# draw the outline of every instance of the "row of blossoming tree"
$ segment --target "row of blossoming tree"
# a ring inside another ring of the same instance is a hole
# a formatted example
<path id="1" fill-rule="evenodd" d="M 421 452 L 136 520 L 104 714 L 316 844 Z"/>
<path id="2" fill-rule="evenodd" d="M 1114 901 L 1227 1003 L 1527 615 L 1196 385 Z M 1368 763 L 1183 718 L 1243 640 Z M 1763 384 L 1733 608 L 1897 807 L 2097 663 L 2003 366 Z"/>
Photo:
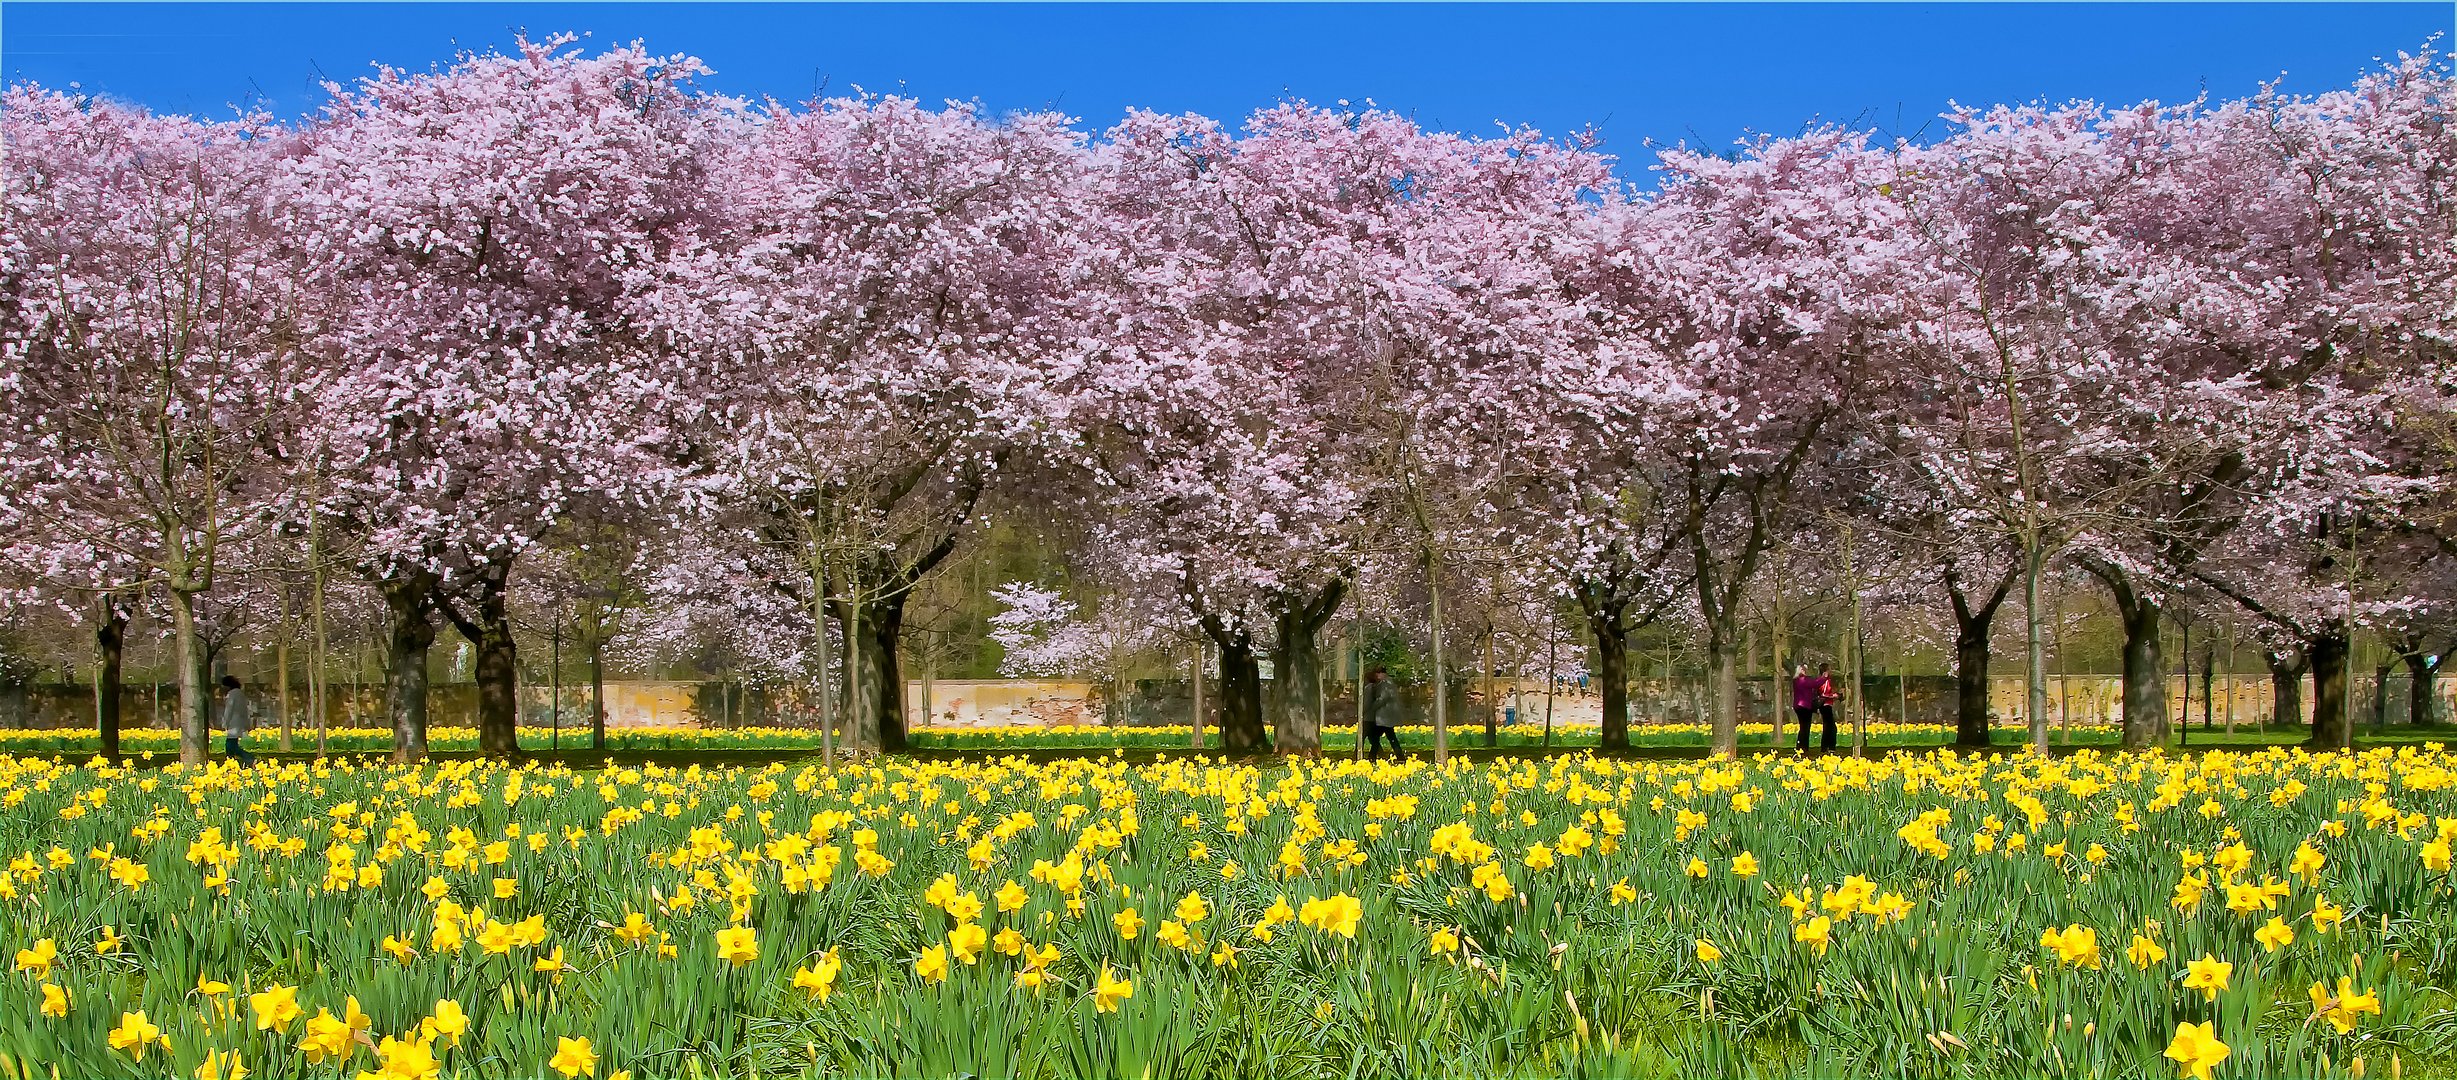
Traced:
<path id="1" fill-rule="evenodd" d="M 2220 606 L 2315 674 L 2314 741 L 2346 744 L 2349 633 L 2393 643 L 2423 702 L 2457 616 L 2457 138 L 2447 61 L 2426 51 L 2325 94 L 2110 108 L 2086 103 L 1955 110 L 1942 138 L 1892 141 L 1837 127 L 1751 142 L 1732 156 L 1665 150 L 1637 185 L 1589 140 L 1431 132 L 1392 112 L 1279 104 L 1236 124 L 1142 111 L 1095 135 L 1065 117 L 857 95 L 789 107 L 704 93 L 699 62 L 625 47 L 589 56 L 561 37 L 419 73 L 379 68 L 305 121 L 187 119 L 35 86 L 8 90 L 0 279 L 0 542 L 13 599 L 80 612 L 109 656 L 134 609 L 158 610 L 175 645 L 183 760 L 206 754 L 211 611 L 304 566 L 309 612 L 346 586 L 378 596 L 397 756 L 423 754 L 429 649 L 447 625 L 473 645 L 483 748 L 514 751 L 519 651 L 508 598 L 523 579 L 610 607 L 606 570 L 661 598 L 658 618 L 744 637 L 744 649 L 841 680 L 822 700 L 849 746 L 896 749 L 906 738 L 899 642 L 913 589 L 996 514 L 1045 525 L 1116 604 L 1208 644 L 1227 748 L 1318 749 L 1322 638 L 1345 614 L 1405 593 L 1443 665 L 1446 595 L 1553 596 L 1584 615 L 1602 680 L 1605 744 L 1627 743 L 1626 643 L 1650 621 L 1688 626 L 1712 671 L 1714 747 L 1734 752 L 1743 628 L 1782 598 L 1785 553 L 1847 545 L 1854 583 L 1918 581 L 1951 616 L 1964 685 L 1983 685 L 1996 612 L 2022 612 L 2032 742 L 2045 744 L 2042 581 L 2080 573 L 2103 586 L 2122 622 L 2125 741 L 2151 743 L 2169 720 L 2161 619 L 2171 605 Z M 1987 739 L 1986 698 L 1964 695 L 1965 741 Z"/>

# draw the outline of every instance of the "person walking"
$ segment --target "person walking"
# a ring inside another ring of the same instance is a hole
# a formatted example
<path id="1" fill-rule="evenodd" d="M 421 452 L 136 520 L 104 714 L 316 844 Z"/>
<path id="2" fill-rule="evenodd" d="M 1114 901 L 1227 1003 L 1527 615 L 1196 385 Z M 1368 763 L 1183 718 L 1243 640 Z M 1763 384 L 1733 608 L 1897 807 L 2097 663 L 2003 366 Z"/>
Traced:
<path id="1" fill-rule="evenodd" d="M 1831 751 L 1837 748 L 1836 707 L 1839 701 L 1839 686 L 1832 673 L 1831 664 L 1821 664 L 1817 688 L 1818 710 L 1822 718 L 1822 738 L 1821 749 Z"/>
<path id="2" fill-rule="evenodd" d="M 1388 740 L 1395 761 L 1404 755 L 1396 735 L 1399 705 L 1395 688 L 1388 680 L 1386 669 L 1378 666 L 1369 670 L 1365 690 L 1365 730 L 1362 735 L 1367 741 L 1368 759 L 1379 760 L 1381 741 Z"/>
<path id="3" fill-rule="evenodd" d="M 1812 678 L 1805 663 L 1796 666 L 1793 681 L 1792 705 L 1797 719 L 1798 731 L 1795 750 L 1804 754 L 1809 748 L 1810 720 L 1817 710 L 1818 690 L 1816 679 Z"/>
<path id="4" fill-rule="evenodd" d="M 252 716 L 252 703 L 240 680 L 230 675 L 225 675 L 221 681 L 226 694 L 222 715 L 222 724 L 226 740 L 226 754 L 243 767 L 252 766 L 255 756 L 243 748 L 241 741 L 249 729 Z"/>

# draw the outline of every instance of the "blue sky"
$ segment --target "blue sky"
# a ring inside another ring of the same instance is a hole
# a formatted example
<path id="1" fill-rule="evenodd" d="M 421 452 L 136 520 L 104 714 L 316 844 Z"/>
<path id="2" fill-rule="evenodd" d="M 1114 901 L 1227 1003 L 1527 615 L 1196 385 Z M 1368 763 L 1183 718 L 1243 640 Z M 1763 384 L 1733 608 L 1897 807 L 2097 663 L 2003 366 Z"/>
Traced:
<path id="1" fill-rule="evenodd" d="M 1751 131 L 1786 135 L 1819 118 L 1915 135 L 1950 103 L 2085 98 L 2114 102 L 2239 96 L 2284 73 L 2291 88 L 2341 86 L 2381 58 L 2452 32 L 2451 3 L 1929 4 L 1181 4 L 249 4 L 9 3 L 0 11 L 0 72 L 11 82 L 71 83 L 167 111 L 220 115 L 242 100 L 295 116 L 322 101 L 321 78 L 355 79 L 375 60 L 418 69 L 449 60 L 456 50 L 506 45 L 515 32 L 585 31 L 596 44 L 643 38 L 654 51 L 695 53 L 717 71 L 706 85 L 724 92 L 797 100 L 854 87 L 981 101 L 996 110 L 1054 107 L 1101 128 L 1130 106 L 1234 116 L 1291 94 L 1322 102 L 1370 99 L 1446 129 L 1482 134 L 1498 120 L 1560 132 L 1596 124 L 1610 150 L 1641 159 L 1645 139 L 1724 148 Z"/>

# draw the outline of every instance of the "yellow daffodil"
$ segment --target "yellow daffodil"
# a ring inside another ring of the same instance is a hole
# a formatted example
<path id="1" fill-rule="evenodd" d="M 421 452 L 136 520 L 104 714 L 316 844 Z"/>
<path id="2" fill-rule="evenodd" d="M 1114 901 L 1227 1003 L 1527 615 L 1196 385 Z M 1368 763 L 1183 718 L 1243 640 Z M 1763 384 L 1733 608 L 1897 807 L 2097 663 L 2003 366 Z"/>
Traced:
<path id="1" fill-rule="evenodd" d="M 2204 990 L 2208 1000 L 2215 1001 L 2221 992 L 2227 989 L 2233 967 L 2232 963 L 2218 960 L 2206 953 L 2201 959 L 2189 961 L 2187 975 L 2183 983 L 2184 988 Z"/>
<path id="2" fill-rule="evenodd" d="M 21 972 L 30 972 L 38 980 L 47 978 L 59 954 L 56 944 L 53 939 L 47 937 L 36 940 L 31 948 L 17 950 L 15 957 L 15 968 Z"/>
<path id="3" fill-rule="evenodd" d="M 165 1051 L 170 1048 L 159 1027 L 149 1021 L 144 1011 L 123 1012 L 119 1024 L 108 1033 L 107 1042 L 113 1049 L 120 1050 L 141 1061 L 146 1050 L 160 1041 Z"/>
<path id="4" fill-rule="evenodd" d="M 296 988 L 275 984 L 262 991 L 251 994 L 248 998 L 256 1030 L 267 1030 L 279 1033 L 285 1031 L 290 1023 L 302 1014 L 296 999 Z"/>
<path id="5" fill-rule="evenodd" d="M 588 1038 L 558 1037 L 556 1053 L 546 1062 L 550 1068 L 568 1078 L 594 1075 L 599 1059 Z"/>
<path id="6" fill-rule="evenodd" d="M 823 953 L 815 964 L 797 970 L 792 984 L 795 989 L 806 991 L 819 1002 L 824 1003 L 832 992 L 840 974 L 842 966 L 837 950 L 829 949 Z"/>
<path id="7" fill-rule="evenodd" d="M 1121 1003 L 1132 998 L 1133 986 L 1131 980 L 1116 978 L 1107 964 L 1103 964 L 1099 971 L 1093 993 L 1096 1011 L 1104 1013 L 1118 1012 Z"/>
<path id="8" fill-rule="evenodd" d="M 759 955 L 756 931 L 746 926 L 723 929 L 716 932 L 715 940 L 718 957 L 738 967 L 756 961 Z"/>
<path id="9" fill-rule="evenodd" d="M 2280 917 L 2274 916 L 2254 934 L 2255 938 L 2268 951 L 2273 953 L 2293 942 L 2295 935 L 2292 929 Z"/>
<path id="10" fill-rule="evenodd" d="M 2180 1022 L 2163 1056 L 2176 1062 L 2182 1076 L 2194 1080 L 2211 1080 L 2212 1068 L 2226 1060 L 2230 1052 L 2226 1044 L 2218 1040 L 2212 1023 L 2193 1024 Z"/>

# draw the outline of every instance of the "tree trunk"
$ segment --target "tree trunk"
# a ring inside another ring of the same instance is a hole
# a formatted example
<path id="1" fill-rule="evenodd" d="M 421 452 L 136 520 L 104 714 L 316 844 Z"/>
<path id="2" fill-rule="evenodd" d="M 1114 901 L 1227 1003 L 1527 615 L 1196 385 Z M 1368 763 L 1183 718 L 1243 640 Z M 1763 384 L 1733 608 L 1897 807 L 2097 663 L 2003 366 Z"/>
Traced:
<path id="1" fill-rule="evenodd" d="M 431 615 L 435 577 L 420 570 L 397 574 L 377 583 L 391 618 L 387 657 L 387 709 L 394 738 L 393 763 L 411 763 L 425 759 L 428 718 L 428 655 L 436 634 Z"/>
<path id="2" fill-rule="evenodd" d="M 1250 636 L 1241 631 L 1233 633 L 1215 633 L 1214 642 L 1218 649 L 1219 713 L 1218 724 L 1223 752 L 1241 754 L 1267 752 L 1270 748 L 1263 720 L 1259 667 Z"/>
<path id="3" fill-rule="evenodd" d="M 602 642 L 598 636 L 593 635 L 590 642 L 589 655 L 589 666 L 591 693 L 591 714 L 592 750 L 603 753 L 607 747 L 607 712 L 604 705 L 602 651 Z"/>
<path id="4" fill-rule="evenodd" d="M 2277 726 L 2290 727 L 2303 726 L 2302 683 L 2309 666 L 2309 658 L 2299 650 L 2288 654 L 2264 649 L 2263 656 L 2271 674 L 2273 697 L 2272 723 Z"/>
<path id="5" fill-rule="evenodd" d="M 1495 681 L 1495 633 L 1489 625 L 1485 637 L 1485 658 L 1481 675 L 1484 686 L 1486 743 L 1488 748 L 1498 747 L 1500 708 Z"/>
<path id="6" fill-rule="evenodd" d="M 478 617 L 480 632 L 476 645 L 474 675 L 477 688 L 479 751 L 489 757 L 510 757 L 518 753 L 519 694 L 517 649 L 502 590 L 490 589 L 480 600 Z"/>
<path id="7" fill-rule="evenodd" d="M 828 621 L 831 604 L 829 600 L 829 579 L 824 546 L 814 539 L 807 554 L 811 585 L 810 596 L 816 666 L 816 684 L 817 716 L 820 727 L 824 765 L 833 768 L 835 755 L 831 642 Z"/>
<path id="8" fill-rule="evenodd" d="M 2122 748 L 2138 749 L 2163 743 L 2170 703 L 2160 632 L 2163 613 L 2157 603 L 2127 589 L 2117 605 L 2125 633 L 2122 655 L 2123 715 Z"/>
<path id="9" fill-rule="evenodd" d="M 477 692 L 477 727 L 480 753 L 490 757 L 508 757 L 517 753 L 517 728 L 519 717 L 517 652 L 507 601 L 510 560 L 490 560 L 478 572 L 474 610 L 465 618 L 446 597 L 437 597 L 436 605 L 475 648 L 473 678 Z"/>
<path id="10" fill-rule="evenodd" d="M 903 683 L 898 651 L 907 590 L 900 587 L 846 607 L 851 610 L 840 612 L 840 623 L 854 629 L 848 641 L 848 702 L 845 739 L 847 745 L 886 752 L 900 752 L 908 746 Z"/>
<path id="11" fill-rule="evenodd" d="M 2371 713 L 2374 727 L 2384 731 L 2388 725 L 2389 679 L 2396 666 L 2394 657 L 2382 655 L 2375 666 L 2375 677 L 2372 689 Z"/>
<path id="12" fill-rule="evenodd" d="M 2032 753 L 2044 756 L 2048 753 L 2048 729 L 2046 711 L 2045 647 L 2040 587 L 2046 560 L 2046 552 L 2033 532 L 2026 535 L 2023 571 L 2025 642 L 2025 709 Z M 2063 667 L 2061 598 L 2058 605 L 2059 668 Z M 2065 733 L 2069 744 L 2071 731 L 2068 723 Z"/>
<path id="13" fill-rule="evenodd" d="M 281 637 L 277 638 L 276 644 L 277 708 L 280 714 L 279 750 L 286 753 L 293 749 L 293 715 L 291 705 L 291 682 L 288 658 L 288 632 L 286 626 Z M 285 605 L 282 618 L 287 619 L 288 612 Z"/>
<path id="14" fill-rule="evenodd" d="M 98 599 L 96 611 L 96 637 L 97 659 L 94 689 L 97 728 L 100 755 L 107 761 L 120 761 L 121 691 L 128 609 L 120 604 L 114 596 L 106 595 Z"/>
<path id="15" fill-rule="evenodd" d="M 174 653 L 178 676 L 180 729 L 180 760 L 187 764 L 202 764 L 206 761 L 212 696 L 207 670 L 209 658 L 198 637 L 194 614 L 194 593 L 178 590 L 166 590 L 170 595 L 174 627 Z"/>
<path id="16" fill-rule="evenodd" d="M 1335 580 L 1310 596 L 1282 598 L 1275 612 L 1275 640 L 1270 652 L 1275 671 L 1269 708 L 1280 753 L 1319 757 L 1321 750 L 1320 698 L 1322 673 L 1317 638 L 1320 630 L 1336 612 L 1345 592 L 1345 583 Z"/>
<path id="17" fill-rule="evenodd" d="M 1616 612 L 1605 618 L 1590 613 L 1589 623 L 1596 645 L 1598 675 L 1601 685 L 1602 715 L 1600 737 L 1602 747 L 1608 749 L 1628 749 L 1630 745 L 1627 667 L 1627 630 Z"/>
<path id="18" fill-rule="evenodd" d="M 1772 665 L 1772 685 L 1770 689 L 1770 745 L 1780 747 L 1790 721 L 1791 675 L 1785 648 L 1789 633 L 1789 613 L 1778 595 L 1773 606 L 1773 616 L 1770 623 L 1770 661 Z"/>
<path id="19" fill-rule="evenodd" d="M 1717 757 L 1737 758 L 1737 718 L 1738 696 L 1737 678 L 1730 645 L 1730 625 L 1710 626 L 1707 636 L 1707 666 L 1713 680 L 1712 754 Z"/>
<path id="20" fill-rule="evenodd" d="M 312 651 L 309 676 L 309 705 L 314 718 L 317 735 L 317 753 L 320 759 L 326 752 L 329 726 L 327 712 L 329 649 L 327 626 L 325 570 L 320 537 L 320 514 L 311 509 L 309 523 L 309 560 L 311 565 Z"/>
<path id="21" fill-rule="evenodd" d="M 1600 745 L 1606 749 L 1628 749 L 1630 716 L 1627 671 L 1628 638 L 1632 629 L 1626 622 L 1627 601 L 1595 582 L 1586 582 L 1575 590 L 1596 645 L 1601 693 Z M 1547 621 L 1548 646 L 1554 632 L 1550 616 Z"/>
<path id="22" fill-rule="evenodd" d="M 2437 671 L 2446 658 L 2428 658 L 2419 648 L 2402 655 L 2409 677 L 2409 706 L 2408 723 L 2418 726 L 2437 726 L 2435 685 Z"/>
<path id="23" fill-rule="evenodd" d="M 2321 631 L 2306 642 L 2304 651 L 2309 660 L 2314 686 L 2313 726 L 2310 744 L 2314 749 L 2345 749 L 2351 746 L 2351 726 L 2348 711 L 2348 637 L 2345 623 L 2330 619 Z"/>
<path id="24" fill-rule="evenodd" d="M 1965 591 L 1957 573 L 1949 567 L 1942 575 L 1956 620 L 1955 674 L 1957 694 L 1956 745 L 1963 747 L 1987 747 L 1992 741 L 1992 726 L 1989 714 L 1989 649 L 1993 619 L 2011 590 L 2015 576 L 2012 572 L 2001 576 L 1987 593 L 1975 596 Z M 2044 726 L 2033 724 L 2038 728 L 2043 750 Z"/>
<path id="25" fill-rule="evenodd" d="M 1429 554 L 1427 560 L 1428 589 L 1429 593 L 1431 658 L 1433 663 L 1433 763 L 1438 766 L 1448 762 L 1447 672 L 1445 663 L 1439 561 Z"/>
<path id="26" fill-rule="evenodd" d="M 2119 568 L 2102 564 L 2090 566 L 2090 570 L 2108 586 L 2125 634 L 2121 655 L 2122 697 L 2122 748 L 2137 749 L 2163 743 L 2170 711 L 2168 674 L 2164 668 L 2161 635 L 2163 610 L 2155 600 L 2134 587 L 2129 575 Z"/>
<path id="27" fill-rule="evenodd" d="M 1989 712 L 1989 623 L 1994 609 L 1988 609 L 1974 622 L 1964 622 L 1957 628 L 1955 658 L 1955 675 L 1957 695 L 1957 724 L 1956 745 L 1963 747 L 1985 747 L 1990 745 L 1992 733 Z"/>
<path id="28" fill-rule="evenodd" d="M 1279 637 L 1269 653 L 1275 670 L 1268 707 L 1273 718 L 1273 731 L 1279 751 L 1284 754 L 1319 757 L 1321 746 L 1321 733 L 1314 704 L 1319 694 L 1321 677 L 1319 653 L 1313 635 L 1296 626 L 1285 613 L 1279 620 Z"/>

